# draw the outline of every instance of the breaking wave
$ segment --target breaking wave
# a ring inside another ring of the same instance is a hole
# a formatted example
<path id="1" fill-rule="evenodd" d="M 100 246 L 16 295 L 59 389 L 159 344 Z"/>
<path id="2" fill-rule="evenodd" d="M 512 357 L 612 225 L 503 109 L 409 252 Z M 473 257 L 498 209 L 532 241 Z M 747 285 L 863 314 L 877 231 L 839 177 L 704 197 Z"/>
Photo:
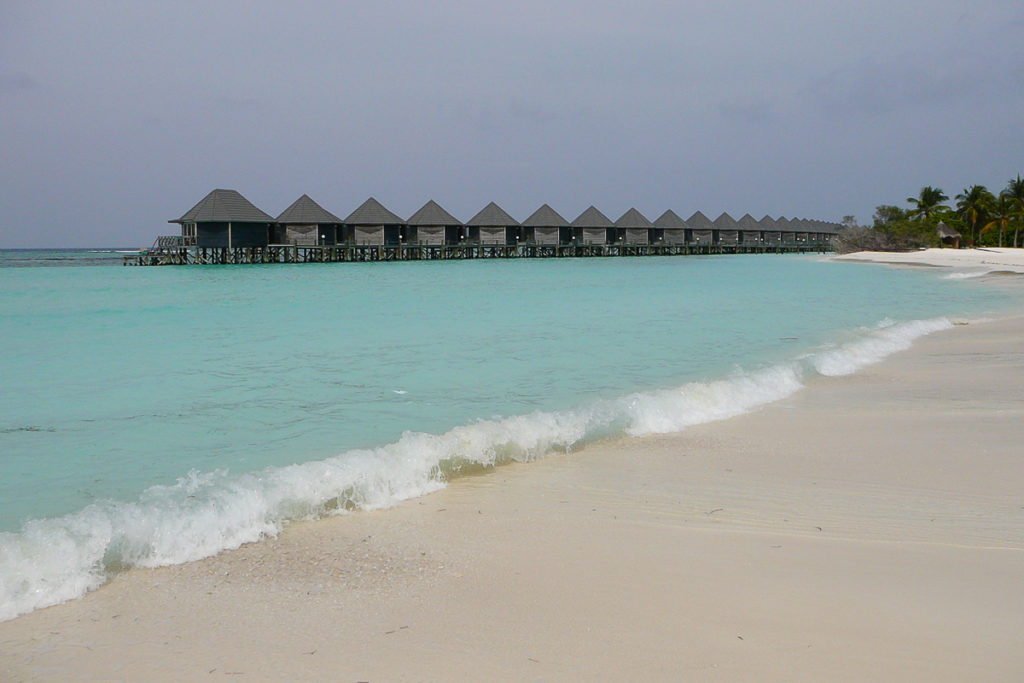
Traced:
<path id="1" fill-rule="evenodd" d="M 0 533 L 0 620 L 80 596 L 104 583 L 115 573 L 131 567 L 154 567 L 193 561 L 277 534 L 290 520 L 309 519 L 350 511 L 380 509 L 436 490 L 461 472 L 572 450 L 597 439 L 678 432 L 692 425 L 733 417 L 795 394 L 814 375 L 837 376 L 849 374 L 910 346 L 918 337 L 953 326 L 949 319 L 941 318 L 896 324 L 887 322 L 872 330 L 864 330 L 847 343 L 785 363 L 750 371 L 737 370 L 723 379 L 687 383 L 671 389 L 640 392 L 563 411 L 544 412 L 475 422 L 438 434 L 407 432 L 396 442 L 376 448 L 349 451 L 328 459 L 244 474 L 193 471 L 172 485 L 150 487 L 135 502 L 101 501 L 64 517 L 29 521 L 16 533 Z"/>

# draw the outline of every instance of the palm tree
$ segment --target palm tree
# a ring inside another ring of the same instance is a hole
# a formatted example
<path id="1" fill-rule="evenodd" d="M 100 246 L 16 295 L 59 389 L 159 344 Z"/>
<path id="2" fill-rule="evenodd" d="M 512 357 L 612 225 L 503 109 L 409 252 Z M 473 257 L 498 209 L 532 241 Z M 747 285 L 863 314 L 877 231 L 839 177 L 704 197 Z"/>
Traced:
<path id="1" fill-rule="evenodd" d="M 1016 178 L 1011 179 L 1001 195 L 1009 198 L 1014 207 L 1015 218 L 1014 223 L 1015 228 L 1013 244 L 1016 248 L 1018 245 L 1018 237 L 1021 226 L 1024 221 L 1024 179 L 1018 174 Z"/>
<path id="2" fill-rule="evenodd" d="M 908 212 L 912 216 L 916 216 L 925 220 L 929 219 L 936 211 L 949 208 L 940 203 L 948 199 L 944 192 L 940 189 L 929 186 L 921 187 L 918 197 L 908 197 L 907 202 L 916 205 Z"/>
<path id="3" fill-rule="evenodd" d="M 999 239 L 998 246 L 1002 247 L 1006 227 L 1012 221 L 1016 214 L 1016 207 L 1013 199 L 1008 195 L 1004 193 L 994 203 L 989 209 L 989 213 L 991 220 L 981 230 L 982 234 L 995 227 L 999 227 Z"/>
<path id="4" fill-rule="evenodd" d="M 972 243 L 976 242 L 978 223 L 983 220 L 989 207 L 994 203 L 995 199 L 991 192 L 984 185 L 972 185 L 956 196 L 958 213 L 971 227 L 971 237 Z"/>

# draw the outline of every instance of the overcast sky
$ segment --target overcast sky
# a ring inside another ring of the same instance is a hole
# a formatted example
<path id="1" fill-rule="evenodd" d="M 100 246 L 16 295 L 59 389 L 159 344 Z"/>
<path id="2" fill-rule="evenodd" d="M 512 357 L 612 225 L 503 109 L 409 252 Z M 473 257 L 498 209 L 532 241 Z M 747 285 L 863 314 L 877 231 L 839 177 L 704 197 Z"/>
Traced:
<path id="1" fill-rule="evenodd" d="M 937 185 L 952 196 L 974 182 L 998 190 L 1024 168 L 1024 4 L 1020 0 L 652 2 L 389 2 L 0 2 L 0 247 L 61 246 L 146 246 L 213 188 L 234 188 L 275 217 L 304 192 L 343 218 L 371 194 L 405 218 L 431 198 L 465 221 L 492 199 L 521 221 L 545 201 L 570 220 L 593 203 L 613 220 L 633 205 L 652 220 L 669 207 L 685 217 L 699 209 L 713 218 L 721 212 L 838 220 L 848 213 L 867 223 L 877 204 L 900 203 L 923 185 Z"/>

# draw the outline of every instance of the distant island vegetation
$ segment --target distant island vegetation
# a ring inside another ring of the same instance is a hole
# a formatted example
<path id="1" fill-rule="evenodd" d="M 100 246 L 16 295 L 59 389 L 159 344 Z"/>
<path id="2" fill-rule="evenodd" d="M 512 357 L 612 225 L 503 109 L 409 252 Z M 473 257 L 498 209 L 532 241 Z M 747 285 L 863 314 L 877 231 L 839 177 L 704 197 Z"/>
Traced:
<path id="1" fill-rule="evenodd" d="M 1019 175 L 1009 180 L 1005 188 L 997 195 L 983 185 L 971 185 L 955 196 L 953 205 L 947 204 L 950 199 L 939 187 L 923 186 L 917 196 L 907 198 L 908 207 L 893 205 L 881 205 L 876 208 L 871 226 L 859 226 L 853 216 L 844 216 L 837 249 L 842 252 L 869 250 L 898 251 L 940 246 L 939 223 L 960 234 L 959 245 L 968 247 L 989 246 L 1006 246 L 1019 247 L 1024 234 L 1024 179 Z"/>

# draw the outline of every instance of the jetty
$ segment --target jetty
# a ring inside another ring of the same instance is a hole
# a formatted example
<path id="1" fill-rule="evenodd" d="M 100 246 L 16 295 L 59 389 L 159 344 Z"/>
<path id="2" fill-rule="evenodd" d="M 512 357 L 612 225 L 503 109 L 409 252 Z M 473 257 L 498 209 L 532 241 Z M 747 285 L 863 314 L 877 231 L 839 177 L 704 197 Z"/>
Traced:
<path id="1" fill-rule="evenodd" d="M 714 221 L 698 210 L 685 220 L 669 209 L 652 222 L 633 207 L 613 221 L 592 205 L 570 222 L 545 203 L 521 223 L 492 201 L 466 222 L 460 221 L 431 199 L 406 220 L 395 214 L 371 196 L 343 220 L 304 194 L 275 218 L 259 209 L 236 190 L 215 189 L 179 218 L 167 222 L 178 225 L 181 233 L 157 237 L 152 247 L 123 257 L 123 265 L 153 266 L 158 265 L 306 263 L 475 259 L 488 258 L 550 258 L 832 252 L 839 225 L 828 221 L 765 216 L 759 220 L 747 213 L 738 220 L 723 211 Z"/>

